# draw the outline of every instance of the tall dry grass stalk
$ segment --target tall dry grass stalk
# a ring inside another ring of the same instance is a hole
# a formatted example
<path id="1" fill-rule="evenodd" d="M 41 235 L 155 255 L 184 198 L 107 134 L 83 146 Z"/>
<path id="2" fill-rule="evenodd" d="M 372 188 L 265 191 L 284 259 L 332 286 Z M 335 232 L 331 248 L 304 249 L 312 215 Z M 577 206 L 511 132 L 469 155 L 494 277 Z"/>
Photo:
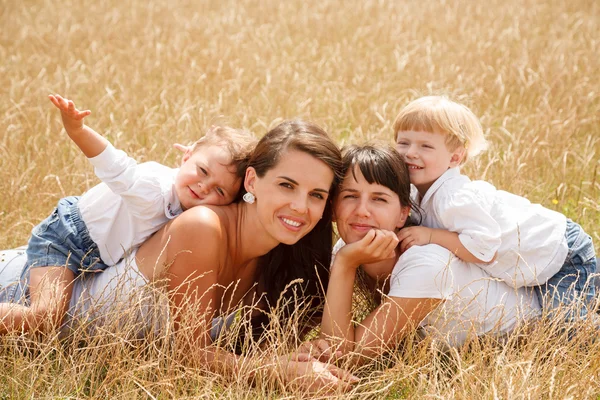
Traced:
<path id="1" fill-rule="evenodd" d="M 600 5 L 592 0 L 389 1 L 367 0 L 362 2 L 249 0 L 237 1 L 75 1 L 57 2 L 27 0 L 21 3 L 4 1 L 0 9 L 0 91 L 0 249 L 24 244 L 33 226 L 49 213 L 60 197 L 80 193 L 97 183 L 89 164 L 61 130 L 59 115 L 46 98 L 48 93 L 62 93 L 93 112 L 86 122 L 140 161 L 153 160 L 176 166 L 179 157 L 170 145 L 176 142 L 192 142 L 217 120 L 250 129 L 260 136 L 281 119 L 300 116 L 323 125 L 341 144 L 372 139 L 391 140 L 391 124 L 400 107 L 421 94 L 446 93 L 474 108 L 491 140 L 491 149 L 465 168 L 468 173 L 566 214 L 581 224 L 600 243 L 600 57 Z M 585 343 L 584 334 L 569 342 L 550 326 L 525 327 L 502 345 L 487 337 L 450 353 L 440 353 L 431 343 L 408 340 L 403 347 L 378 364 L 389 369 L 372 367 L 359 373 L 364 379 L 355 390 L 356 397 L 393 398 L 591 398 L 600 396 L 600 345 Z M 68 345 L 52 335 L 41 340 L 22 337 L 0 337 L 0 398 L 62 397 L 123 398 L 218 397 L 233 398 L 292 397 L 298 393 L 267 382 L 252 387 L 243 379 L 230 380 L 180 363 L 165 336 L 140 342 L 128 340 L 126 334 L 114 332 L 99 339 L 74 335 Z M 275 338 L 291 332 L 285 324 Z"/>

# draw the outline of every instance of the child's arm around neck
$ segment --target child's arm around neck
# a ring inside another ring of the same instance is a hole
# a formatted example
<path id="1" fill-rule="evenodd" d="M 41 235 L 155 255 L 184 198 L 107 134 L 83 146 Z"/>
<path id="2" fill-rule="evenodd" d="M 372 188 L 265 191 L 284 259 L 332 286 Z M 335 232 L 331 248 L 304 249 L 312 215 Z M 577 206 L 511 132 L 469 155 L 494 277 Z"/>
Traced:
<path id="1" fill-rule="evenodd" d="M 490 261 L 485 261 L 478 258 L 468 251 L 459 238 L 458 233 L 442 229 L 437 229 L 420 226 L 403 228 L 398 234 L 400 242 L 400 247 L 402 253 L 414 245 L 419 245 L 436 244 L 447 249 L 457 257 L 466 262 L 475 263 L 490 263 L 494 261 L 497 255 L 497 252 Z"/>

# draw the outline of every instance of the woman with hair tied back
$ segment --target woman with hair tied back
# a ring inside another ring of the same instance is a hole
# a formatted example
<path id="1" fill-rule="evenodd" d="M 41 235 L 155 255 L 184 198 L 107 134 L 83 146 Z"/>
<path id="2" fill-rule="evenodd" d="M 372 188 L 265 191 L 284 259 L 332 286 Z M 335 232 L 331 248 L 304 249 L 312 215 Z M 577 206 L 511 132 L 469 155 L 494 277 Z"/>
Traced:
<path id="1" fill-rule="evenodd" d="M 409 220 L 411 208 L 409 172 L 400 154 L 391 147 L 365 146 L 350 146 L 343 151 L 343 167 L 345 177 L 334 199 L 334 216 L 341 239 L 334 248 L 335 257 L 332 264 L 322 322 L 321 337 L 330 343 L 317 342 L 322 349 L 330 345 L 352 355 L 352 363 L 364 363 L 398 344 L 401 339 L 417 328 L 450 346 L 460 345 L 470 338 L 485 334 L 504 335 L 512 330 L 521 322 L 540 316 L 540 305 L 534 293 L 523 288 L 515 289 L 492 277 L 478 266 L 464 262 L 439 245 L 414 246 L 401 253 L 398 236 Z M 359 267 L 364 272 L 365 284 L 375 293 L 384 293 L 379 305 L 359 324 L 352 322 L 352 296 Z"/>
<path id="2" fill-rule="evenodd" d="M 75 282 L 67 319 L 85 318 L 86 304 L 114 298 L 127 302 L 126 294 L 153 281 L 165 281 L 171 304 L 171 314 L 177 331 L 187 330 L 183 336 L 176 332 L 175 337 L 192 360 L 204 364 L 213 371 L 233 376 L 248 368 L 270 377 L 279 376 L 283 382 L 291 382 L 313 388 L 347 386 L 356 378 L 334 366 L 320 363 L 306 354 L 297 353 L 256 359 L 237 355 L 212 345 L 211 328 L 215 317 L 226 316 L 241 306 L 251 292 L 263 298 L 266 307 L 273 307 L 301 293 L 307 302 L 318 302 L 322 297 L 321 285 L 327 286 L 331 256 L 332 227 L 330 197 L 338 185 L 341 168 L 341 155 L 337 146 L 322 129 L 313 124 L 300 121 L 286 121 L 272 129 L 260 140 L 251 156 L 245 173 L 243 202 L 222 206 L 197 206 L 186 211 L 158 231 L 122 262 L 100 273 L 84 277 Z M 11 283 L 20 283 L 19 287 L 27 287 L 18 281 L 26 276 L 21 259 L 5 254 L 6 261 L 0 265 L 0 300 L 5 302 L 26 303 L 27 297 L 23 290 L 12 291 L 11 299 L 2 294 Z M 133 284 L 114 295 L 117 290 L 111 286 L 113 278 L 126 275 L 132 276 Z M 300 290 L 284 290 L 291 284 L 299 284 Z M 192 332 L 184 324 L 193 320 Z M 112 308 L 111 300 L 103 307 Z"/>

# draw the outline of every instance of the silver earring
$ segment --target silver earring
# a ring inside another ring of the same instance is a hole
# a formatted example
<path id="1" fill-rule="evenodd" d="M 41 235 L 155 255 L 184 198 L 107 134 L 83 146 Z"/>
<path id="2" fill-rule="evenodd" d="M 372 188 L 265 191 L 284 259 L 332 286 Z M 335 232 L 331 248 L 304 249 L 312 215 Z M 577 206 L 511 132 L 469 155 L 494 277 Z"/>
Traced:
<path id="1" fill-rule="evenodd" d="M 250 192 L 248 192 L 243 195 L 243 200 L 247 203 L 249 204 L 253 204 L 254 203 L 256 199 L 254 195 Z"/>

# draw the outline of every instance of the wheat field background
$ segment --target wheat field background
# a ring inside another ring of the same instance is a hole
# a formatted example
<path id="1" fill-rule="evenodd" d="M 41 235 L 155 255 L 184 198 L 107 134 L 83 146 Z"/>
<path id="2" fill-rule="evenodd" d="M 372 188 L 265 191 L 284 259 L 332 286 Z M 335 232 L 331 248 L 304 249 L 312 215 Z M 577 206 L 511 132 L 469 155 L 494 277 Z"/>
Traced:
<path id="1" fill-rule="evenodd" d="M 446 94 L 470 106 L 481 119 L 491 145 L 488 151 L 464 168 L 472 178 L 485 178 L 497 186 L 561 212 L 580 223 L 599 246 L 600 238 L 600 5 L 594 0 L 384 1 L 246 0 L 96 1 L 0 0 L 0 249 L 25 244 L 32 227 L 47 216 L 61 196 L 80 194 L 97 183 L 91 167 L 62 130 L 59 114 L 46 98 L 51 92 L 65 95 L 93 113 L 85 122 L 140 161 L 154 160 L 176 167 L 179 157 L 170 145 L 194 141 L 214 122 L 247 128 L 259 136 L 283 119 L 300 117 L 320 123 L 341 144 L 372 140 L 392 141 L 391 125 L 401 106 L 423 94 Z M 411 343 L 388 359 L 388 369 L 374 367 L 359 374 L 364 379 L 351 393 L 327 395 L 386 398 L 600 398 L 600 345 L 577 340 L 569 342 L 546 326 L 525 332 L 526 342 L 514 339 L 502 346 L 487 340 L 442 356 L 426 343 Z M 162 358 L 161 352 L 119 343 L 69 349 L 55 338 L 3 338 L 0 353 L 0 398 L 163 398 L 182 397 L 247 398 L 307 396 L 291 388 L 227 379 Z"/>

